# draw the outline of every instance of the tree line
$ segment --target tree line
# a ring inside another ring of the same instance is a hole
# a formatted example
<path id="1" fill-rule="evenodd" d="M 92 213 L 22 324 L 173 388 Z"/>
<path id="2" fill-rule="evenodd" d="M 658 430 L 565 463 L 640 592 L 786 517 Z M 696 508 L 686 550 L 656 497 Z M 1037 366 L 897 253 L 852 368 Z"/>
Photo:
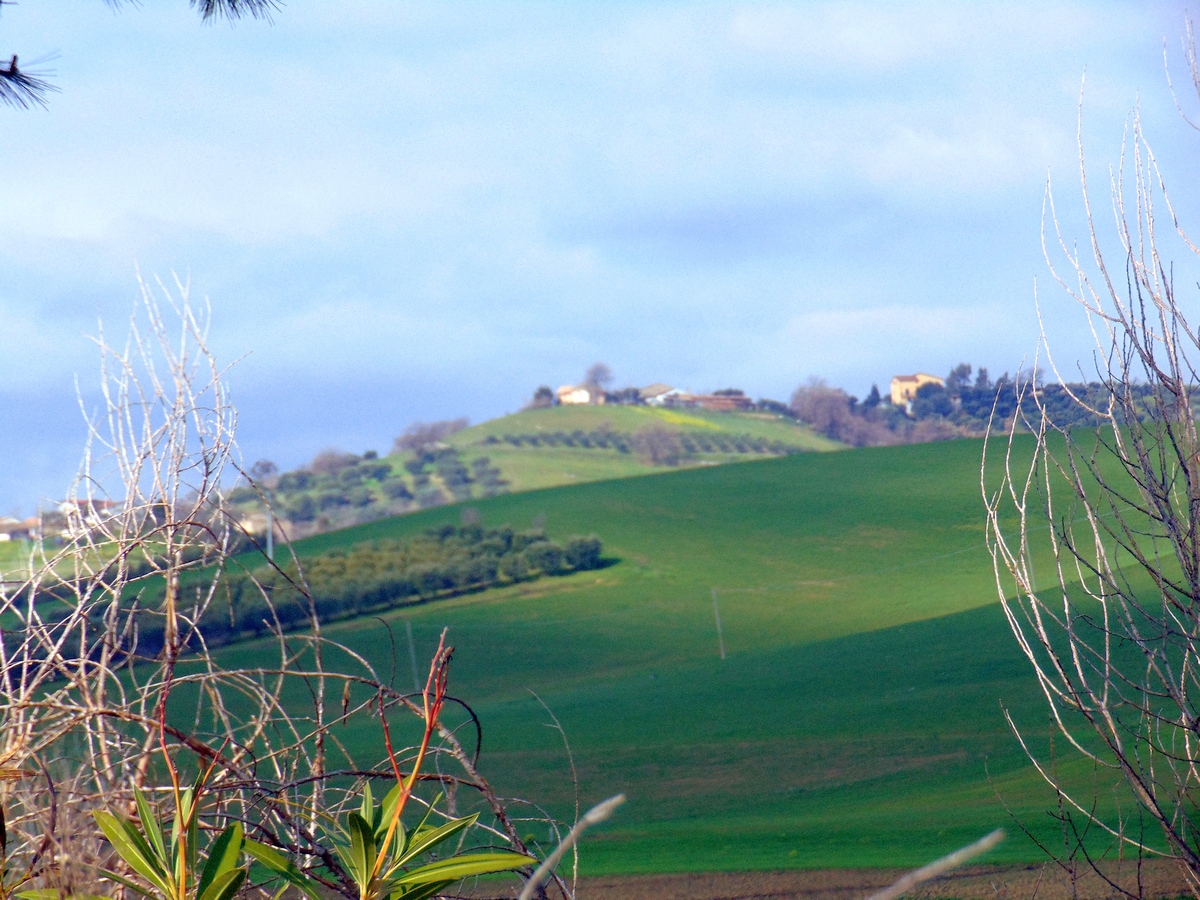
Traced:
<path id="1" fill-rule="evenodd" d="M 602 563 L 603 544 L 598 536 L 570 536 L 561 542 L 550 540 L 542 526 L 518 532 L 511 527 L 485 528 L 478 524 L 433 526 L 410 540 L 378 540 L 305 558 L 303 565 L 305 590 L 293 561 L 278 568 L 264 565 L 247 572 L 227 574 L 225 608 L 213 608 L 200 625 L 207 641 L 219 643 L 265 634 L 277 625 L 286 629 L 305 622 L 310 614 L 308 596 L 322 621 L 351 617 L 403 605 L 599 568 Z"/>
<path id="2" fill-rule="evenodd" d="M 306 625 L 313 609 L 323 622 L 509 585 L 600 568 L 604 565 L 602 540 L 595 535 L 574 535 L 560 541 L 549 538 L 542 524 L 519 531 L 508 525 L 490 529 L 469 520 L 463 524 L 429 527 L 410 540 L 384 539 L 332 550 L 303 559 L 302 574 L 292 559 L 278 566 L 267 563 L 238 571 L 235 557 L 222 574 L 217 596 L 201 617 L 192 643 L 197 650 L 200 637 L 209 648 Z M 164 589 L 161 577 L 155 574 L 163 568 L 145 562 L 130 572 L 132 590 L 120 601 L 135 608 L 137 656 L 153 658 L 162 650 L 166 637 L 159 609 Z M 199 570 L 181 584 L 182 605 L 208 589 L 212 571 Z M 52 601 L 54 590 L 43 591 L 45 601 Z M 53 618 L 54 610 L 47 606 L 42 614 Z"/>
<path id="3" fill-rule="evenodd" d="M 1104 422 L 1094 411 L 1107 409 L 1115 387 L 1105 382 L 1045 384 L 1025 371 L 1014 377 L 1006 373 L 992 381 L 986 368 L 975 370 L 971 364 L 961 362 L 948 373 L 944 384 L 930 383 L 920 387 L 911 401 L 904 405 L 894 404 L 874 385 L 864 401 L 817 378 L 793 392 L 789 406 L 790 414 L 819 433 L 852 446 L 879 446 L 983 436 L 992 422 L 1000 430 L 1020 425 L 1022 418 L 1037 420 L 1043 408 L 1061 427 L 1097 427 Z M 1121 385 L 1119 390 L 1132 392 L 1137 407 L 1148 411 L 1152 385 Z"/>

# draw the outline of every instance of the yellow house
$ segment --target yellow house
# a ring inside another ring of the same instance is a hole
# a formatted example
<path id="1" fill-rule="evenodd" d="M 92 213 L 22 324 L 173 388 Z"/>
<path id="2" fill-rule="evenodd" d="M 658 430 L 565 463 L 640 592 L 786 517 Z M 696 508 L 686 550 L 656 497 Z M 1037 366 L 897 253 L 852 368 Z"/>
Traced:
<path id="1" fill-rule="evenodd" d="M 899 406 L 904 405 L 914 399 L 920 387 L 931 383 L 944 386 L 944 379 L 925 373 L 917 373 L 912 375 L 897 375 L 892 378 L 890 394 L 892 404 Z"/>

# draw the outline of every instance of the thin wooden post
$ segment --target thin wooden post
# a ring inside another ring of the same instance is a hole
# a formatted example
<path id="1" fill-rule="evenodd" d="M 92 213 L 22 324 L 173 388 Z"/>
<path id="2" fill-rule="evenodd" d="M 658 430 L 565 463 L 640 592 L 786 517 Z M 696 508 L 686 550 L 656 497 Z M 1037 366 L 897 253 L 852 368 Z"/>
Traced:
<path id="1" fill-rule="evenodd" d="M 714 614 L 716 624 L 718 640 L 720 658 L 723 662 L 726 657 L 725 647 L 723 637 L 722 625 L 719 610 L 717 589 L 713 586 L 712 591 L 712 595 Z"/>

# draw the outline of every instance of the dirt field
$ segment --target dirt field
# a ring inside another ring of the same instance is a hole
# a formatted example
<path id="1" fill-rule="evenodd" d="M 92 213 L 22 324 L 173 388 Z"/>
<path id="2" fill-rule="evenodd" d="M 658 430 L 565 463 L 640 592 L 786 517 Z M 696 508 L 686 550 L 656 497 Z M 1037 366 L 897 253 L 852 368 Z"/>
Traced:
<path id="1" fill-rule="evenodd" d="M 905 870 L 820 870 L 765 873 L 730 873 L 622 876 L 581 879 L 576 900 L 861 900 L 905 874 Z M 1073 888 L 1070 876 L 1054 865 L 1022 867 L 968 867 L 922 887 L 905 896 L 925 900 L 1104 900 L 1120 895 L 1093 872 L 1081 873 Z M 1175 866 L 1148 862 L 1141 871 L 1142 896 L 1149 898 L 1173 898 L 1190 895 Z M 1137 895 L 1138 871 L 1133 865 L 1107 868 L 1107 875 Z M 550 895 L 556 900 L 561 896 L 556 891 Z"/>
<path id="2" fill-rule="evenodd" d="M 886 886 L 905 873 L 901 870 L 827 870 L 795 872 L 652 876 L 590 879 L 581 883 L 576 900 L 760 900 L 859 900 Z M 1083 900 L 1113 897 L 1113 889 L 1092 872 L 1079 879 L 1073 892 L 1070 877 L 1056 868 L 1039 866 L 1026 868 L 980 867 L 965 869 L 918 889 L 908 896 L 930 900 L 948 898 L 963 900 L 1066 900 L 1075 896 Z M 1142 881 L 1145 897 L 1177 897 L 1188 892 L 1175 866 L 1156 866 L 1143 868 Z M 1122 872 L 1118 882 L 1132 889 L 1138 881 L 1135 868 Z"/>

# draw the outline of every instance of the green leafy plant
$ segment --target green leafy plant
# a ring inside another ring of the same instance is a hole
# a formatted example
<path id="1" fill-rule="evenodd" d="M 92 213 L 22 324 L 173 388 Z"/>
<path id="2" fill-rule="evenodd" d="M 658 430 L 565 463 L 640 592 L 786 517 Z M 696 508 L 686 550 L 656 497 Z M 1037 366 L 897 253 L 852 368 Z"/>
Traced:
<path id="1" fill-rule="evenodd" d="M 494 851 L 460 854 L 412 867 L 419 858 L 475 824 L 478 814 L 452 819 L 436 826 L 429 822 L 436 800 L 430 806 L 420 823 L 409 833 L 399 821 L 398 807 L 404 794 L 405 784 L 397 783 L 379 806 L 375 806 L 369 784 L 364 788 L 362 810 L 348 814 L 335 845 L 340 862 L 358 890 L 360 900 L 425 900 L 465 877 L 514 870 L 537 862 L 534 858 L 509 851 Z M 250 855 L 300 889 L 313 900 L 320 899 L 315 883 L 276 851 L 252 841 L 246 841 L 246 850 Z"/>
<path id="2" fill-rule="evenodd" d="M 117 854 L 144 883 L 109 870 L 104 873 L 106 877 L 152 900 L 232 900 L 245 881 L 247 870 L 239 865 L 245 841 L 242 826 L 235 822 L 222 831 L 202 855 L 199 850 L 199 804 L 203 782 L 203 774 L 195 786 L 175 793 L 176 809 L 168 840 L 151 805 L 143 793 L 135 788 L 136 821 L 102 810 L 93 811 L 95 820 Z"/>
<path id="3" fill-rule="evenodd" d="M 426 900 L 462 878 L 515 870 L 538 862 L 526 854 L 507 851 L 463 852 L 420 865 L 415 865 L 421 857 L 476 824 L 478 814 L 450 819 L 439 825 L 430 822 L 440 795 L 431 802 L 419 823 L 409 832 L 401 820 L 417 780 L 444 705 L 451 649 L 445 647 L 444 632 L 422 695 L 424 734 L 409 775 L 402 775 L 392 744 L 382 700 L 380 710 L 388 756 L 395 776 L 395 784 L 377 807 L 369 782 L 364 786 L 360 811 L 348 813 L 336 829 L 333 842 L 342 867 L 356 888 L 359 900 Z M 245 841 L 246 853 L 315 900 L 321 899 L 316 882 L 274 849 L 253 841 Z"/>

